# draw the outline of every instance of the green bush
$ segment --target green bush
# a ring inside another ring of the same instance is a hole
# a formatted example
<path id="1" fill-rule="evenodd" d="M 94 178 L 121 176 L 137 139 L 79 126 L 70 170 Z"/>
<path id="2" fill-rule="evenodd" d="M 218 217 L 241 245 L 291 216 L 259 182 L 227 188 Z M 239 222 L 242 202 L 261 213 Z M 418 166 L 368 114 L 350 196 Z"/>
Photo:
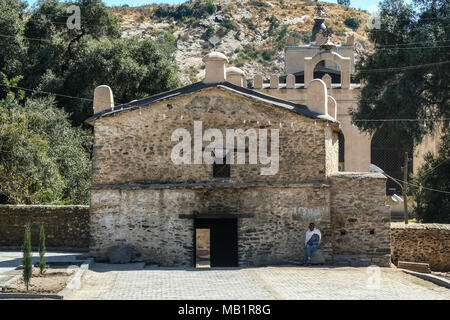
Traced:
<path id="1" fill-rule="evenodd" d="M 178 6 L 160 5 L 155 9 L 154 15 L 160 18 L 165 17 L 173 18 L 175 20 L 181 20 L 187 17 L 192 17 L 194 14 L 194 10 L 192 6 L 187 4 L 182 4 Z"/>
<path id="2" fill-rule="evenodd" d="M 262 58 L 267 61 L 271 61 L 273 58 L 274 52 L 275 51 L 271 50 L 265 49 L 267 50 L 263 50 L 262 54 Z"/>
<path id="3" fill-rule="evenodd" d="M 208 26 L 208 27 L 205 32 L 205 36 L 208 38 L 212 37 L 213 36 L 215 32 L 215 28 L 212 26 Z"/>
<path id="4" fill-rule="evenodd" d="M 222 23 L 223 27 L 224 27 L 229 30 L 231 30 L 235 29 L 235 24 L 233 20 L 231 19 L 225 19 Z"/>
<path id="5" fill-rule="evenodd" d="M 249 3 L 250 5 L 260 7 L 269 7 L 269 4 L 263 1 L 259 0 L 251 0 Z"/>
<path id="6" fill-rule="evenodd" d="M 272 36 L 275 34 L 278 29 L 280 25 L 280 20 L 276 18 L 276 16 L 272 14 L 270 17 L 266 18 L 266 22 L 267 20 L 270 24 L 268 31 L 268 34 Z"/>
<path id="7" fill-rule="evenodd" d="M 357 18 L 351 18 L 349 17 L 345 19 L 344 24 L 348 27 L 354 30 L 357 30 L 359 27 L 362 21 Z"/>
<path id="8" fill-rule="evenodd" d="M 251 61 L 252 59 L 251 57 L 244 52 L 240 51 L 237 54 L 236 58 L 234 59 L 233 64 L 237 66 L 238 67 L 242 67 L 246 61 Z"/>
<path id="9" fill-rule="evenodd" d="M 285 25 L 284 26 L 283 25 L 279 31 L 278 30 L 277 41 L 283 41 L 286 36 L 287 36 L 288 32 L 288 27 L 289 26 Z"/>
<path id="10" fill-rule="evenodd" d="M 205 7 L 206 12 L 211 15 L 211 14 L 215 13 L 217 8 L 216 7 L 212 0 L 207 0 Z"/>
<path id="11" fill-rule="evenodd" d="M 172 18 L 175 20 L 184 20 L 188 18 L 201 18 L 215 13 L 217 9 L 215 5 L 212 0 L 207 0 L 206 2 L 202 1 L 195 1 L 191 3 L 184 3 L 176 6 L 162 5 L 158 5 L 154 13 L 154 15 L 160 18 Z"/>
<path id="12" fill-rule="evenodd" d="M 345 36 L 346 34 L 346 29 L 344 28 L 339 28 L 336 32 L 337 35 L 340 36 Z"/>
<path id="13" fill-rule="evenodd" d="M 250 57 L 251 59 L 255 59 L 257 58 L 259 54 L 258 52 L 253 45 L 247 44 L 248 45 L 244 45 L 242 51 L 245 55 Z"/>

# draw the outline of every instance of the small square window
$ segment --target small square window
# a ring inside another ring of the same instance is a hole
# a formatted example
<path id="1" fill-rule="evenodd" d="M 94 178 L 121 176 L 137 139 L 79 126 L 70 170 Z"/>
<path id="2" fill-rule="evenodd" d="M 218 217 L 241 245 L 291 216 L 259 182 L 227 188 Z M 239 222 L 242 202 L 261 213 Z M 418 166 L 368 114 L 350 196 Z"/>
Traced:
<path id="1" fill-rule="evenodd" d="M 214 163 L 213 166 L 213 177 L 218 178 L 229 178 L 230 176 L 230 165 L 228 164 L 226 164 L 226 159 L 224 158 L 222 162 L 224 162 L 222 164 L 218 163 Z"/>

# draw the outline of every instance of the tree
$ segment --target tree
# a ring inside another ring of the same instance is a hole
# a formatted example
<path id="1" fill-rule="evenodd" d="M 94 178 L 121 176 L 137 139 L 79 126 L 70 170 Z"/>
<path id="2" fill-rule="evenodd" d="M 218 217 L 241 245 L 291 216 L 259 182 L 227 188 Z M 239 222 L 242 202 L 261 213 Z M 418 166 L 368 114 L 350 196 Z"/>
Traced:
<path id="1" fill-rule="evenodd" d="M 45 240 L 45 233 L 43 225 L 42 224 L 40 229 L 39 244 L 39 263 L 40 273 L 43 274 L 45 270 L 46 266 L 46 260 L 45 255 L 46 251 Z"/>
<path id="2" fill-rule="evenodd" d="M 450 51 L 447 47 L 450 36 L 449 2 L 445 0 L 428 1 L 424 0 L 414 0 L 415 7 L 406 5 L 402 0 L 384 0 L 380 5 L 381 28 L 368 30 L 369 39 L 375 43 L 375 50 L 373 54 L 362 58 L 357 67 L 356 80 L 365 82 L 360 96 L 358 108 L 351 111 L 352 117 L 358 127 L 365 132 L 374 133 L 378 130 L 388 131 L 397 135 L 407 144 L 416 144 L 420 143 L 424 135 L 435 130 L 435 122 L 426 122 L 426 127 L 422 121 L 399 122 L 393 126 L 392 122 L 362 121 L 356 121 L 366 119 L 413 119 L 450 118 L 449 95 L 449 84 L 450 74 L 449 69 Z"/>
<path id="3" fill-rule="evenodd" d="M 84 120 L 92 114 L 92 105 L 93 91 L 97 85 L 106 84 L 110 85 L 115 93 L 126 92 L 126 95 L 120 94 L 115 98 L 119 102 L 126 102 L 156 93 L 176 88 L 181 84 L 178 78 L 176 68 L 170 65 L 175 46 L 174 36 L 166 35 L 159 35 L 156 42 L 149 39 L 140 41 L 121 38 L 120 20 L 99 0 L 80 0 L 61 3 L 56 0 L 40 0 L 25 24 L 24 30 L 26 51 L 26 57 L 23 61 L 23 69 L 21 73 L 24 77 L 22 84 L 25 88 L 37 89 L 33 96 L 46 96 L 46 91 L 60 94 L 55 96 L 56 104 L 71 114 L 71 119 L 77 126 L 83 124 Z M 79 6 L 81 13 L 81 29 L 68 29 L 67 24 L 67 7 L 73 4 Z M 86 65 L 93 74 L 87 74 Z M 64 97 L 69 95 L 80 99 Z M 155 72 L 155 67 L 160 68 L 159 72 Z M 13 78 L 16 74 L 6 74 Z M 112 51 L 100 48 L 105 46 Z M 99 54 L 98 60 L 94 54 Z M 130 75 L 123 74 L 129 71 Z M 148 52 L 142 51 L 149 48 Z M 148 76 L 152 77 L 150 82 Z"/>
<path id="4" fill-rule="evenodd" d="M 65 111 L 56 107 L 54 97 L 24 99 L 22 91 L 15 93 L 11 91 L 6 98 L 0 101 L 0 191 L 3 203 L 22 204 L 35 204 L 46 203 L 61 204 L 65 203 L 88 204 L 88 187 L 90 183 L 90 150 L 92 143 L 90 131 L 72 126 Z M 5 81 L 16 86 L 20 78 Z"/>
<path id="5" fill-rule="evenodd" d="M 87 97 L 91 97 L 95 87 L 102 84 L 108 84 L 112 89 L 117 103 L 124 103 L 132 100 L 146 97 L 170 89 L 178 87 L 180 83 L 175 68 L 154 41 L 148 39 L 140 41 L 138 38 L 114 39 L 103 38 L 98 41 L 86 38 L 80 46 L 75 49 L 74 56 L 69 65 L 67 71 L 71 76 L 67 76 L 62 86 L 67 94 Z M 66 99 L 65 103 L 67 111 L 73 114 L 72 118 L 76 119 L 77 123 L 92 114 L 92 101 L 70 101 Z M 52 81 L 44 81 L 51 85 Z"/>
<path id="6" fill-rule="evenodd" d="M 21 61 L 23 58 L 25 50 L 22 33 L 24 26 L 24 22 L 23 17 L 26 6 L 25 2 L 18 0 L 0 0 L 0 71 L 9 75 L 15 74 L 22 66 Z"/>
<path id="7" fill-rule="evenodd" d="M 180 86 L 176 68 L 173 64 L 173 54 L 176 49 L 176 41 L 172 34 L 164 33 L 156 35 L 156 40 L 121 39 L 120 19 L 99 0 L 80 0 L 65 2 L 54 0 L 39 0 L 25 18 L 25 4 L 20 0 L 0 0 L 0 70 L 3 78 L 0 82 L 0 203 L 23 204 L 87 204 L 89 200 L 90 168 L 90 154 L 92 150 L 92 129 L 85 130 L 84 120 L 92 114 L 92 100 L 95 87 L 102 84 L 110 85 L 114 91 L 116 104 L 148 96 Z M 67 7 L 72 4 L 79 5 L 81 12 L 81 29 L 68 29 L 67 24 Z M 27 90 L 17 90 L 19 85 Z"/>
<path id="8" fill-rule="evenodd" d="M 380 5 L 380 14 L 381 28 L 368 30 L 369 39 L 375 43 L 375 50 L 373 54 L 362 58 L 357 67 L 356 79 L 365 83 L 361 93 L 357 109 L 351 110 L 352 118 L 361 130 L 371 133 L 387 133 L 397 136 L 408 148 L 420 143 L 425 135 L 436 131 L 436 128 L 441 128 L 446 132 L 439 156 L 426 155 L 424 164 L 414 178 L 413 184 L 424 186 L 411 189 L 416 201 L 416 213 L 421 221 L 448 221 L 449 204 L 448 194 L 429 190 L 430 189 L 449 191 L 450 180 L 448 163 L 441 164 L 448 156 L 448 122 L 438 120 L 450 117 L 449 95 L 450 63 L 450 50 L 448 50 L 448 42 L 450 38 L 450 3 L 446 0 L 414 0 L 414 6 L 407 5 L 401 0 L 384 0 Z M 388 121 L 357 121 L 365 119 L 391 119 Z M 420 121 L 390 121 L 393 119 L 412 119 Z M 436 119 L 439 121 L 425 121 L 428 119 Z"/>
<path id="9" fill-rule="evenodd" d="M 31 244 L 31 225 L 32 224 L 28 223 L 25 228 L 24 241 L 22 248 L 23 256 L 22 262 L 23 266 L 23 279 L 25 283 L 27 291 L 29 290 L 29 286 L 30 280 L 32 276 L 32 265 Z"/>
<path id="10" fill-rule="evenodd" d="M 443 134 L 439 150 L 437 156 L 430 153 L 424 157 L 425 162 L 418 170 L 412 179 L 410 187 L 416 203 L 414 209 L 418 219 L 422 222 L 450 223 L 450 133 L 450 129 L 448 126 Z"/>

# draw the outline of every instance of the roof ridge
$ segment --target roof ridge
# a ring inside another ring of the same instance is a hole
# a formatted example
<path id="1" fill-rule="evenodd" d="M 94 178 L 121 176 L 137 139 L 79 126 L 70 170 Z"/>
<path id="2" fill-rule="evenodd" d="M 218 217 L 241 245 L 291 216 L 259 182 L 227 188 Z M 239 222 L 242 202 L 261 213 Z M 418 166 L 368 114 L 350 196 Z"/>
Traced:
<path id="1" fill-rule="evenodd" d="M 99 118 L 122 112 L 129 111 L 158 102 L 163 100 L 213 87 L 220 88 L 231 91 L 244 96 L 258 100 L 263 103 L 267 103 L 275 105 L 284 109 L 290 111 L 318 120 L 325 120 L 320 118 L 320 114 L 312 111 L 305 105 L 299 104 L 250 89 L 235 85 L 226 81 L 225 82 L 215 83 L 207 83 L 199 82 L 168 91 L 160 93 L 144 98 L 116 106 L 93 115 L 84 121 L 90 123 Z"/>

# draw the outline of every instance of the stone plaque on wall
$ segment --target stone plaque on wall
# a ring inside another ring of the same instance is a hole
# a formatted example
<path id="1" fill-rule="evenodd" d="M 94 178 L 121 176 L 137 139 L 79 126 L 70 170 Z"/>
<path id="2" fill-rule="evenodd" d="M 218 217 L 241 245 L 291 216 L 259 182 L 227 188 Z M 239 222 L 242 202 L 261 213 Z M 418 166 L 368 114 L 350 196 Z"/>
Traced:
<path id="1" fill-rule="evenodd" d="M 293 220 L 304 220 L 315 221 L 320 220 L 324 213 L 325 213 L 326 207 L 317 207 L 313 208 L 305 207 L 298 207 L 293 209 L 292 216 Z"/>

